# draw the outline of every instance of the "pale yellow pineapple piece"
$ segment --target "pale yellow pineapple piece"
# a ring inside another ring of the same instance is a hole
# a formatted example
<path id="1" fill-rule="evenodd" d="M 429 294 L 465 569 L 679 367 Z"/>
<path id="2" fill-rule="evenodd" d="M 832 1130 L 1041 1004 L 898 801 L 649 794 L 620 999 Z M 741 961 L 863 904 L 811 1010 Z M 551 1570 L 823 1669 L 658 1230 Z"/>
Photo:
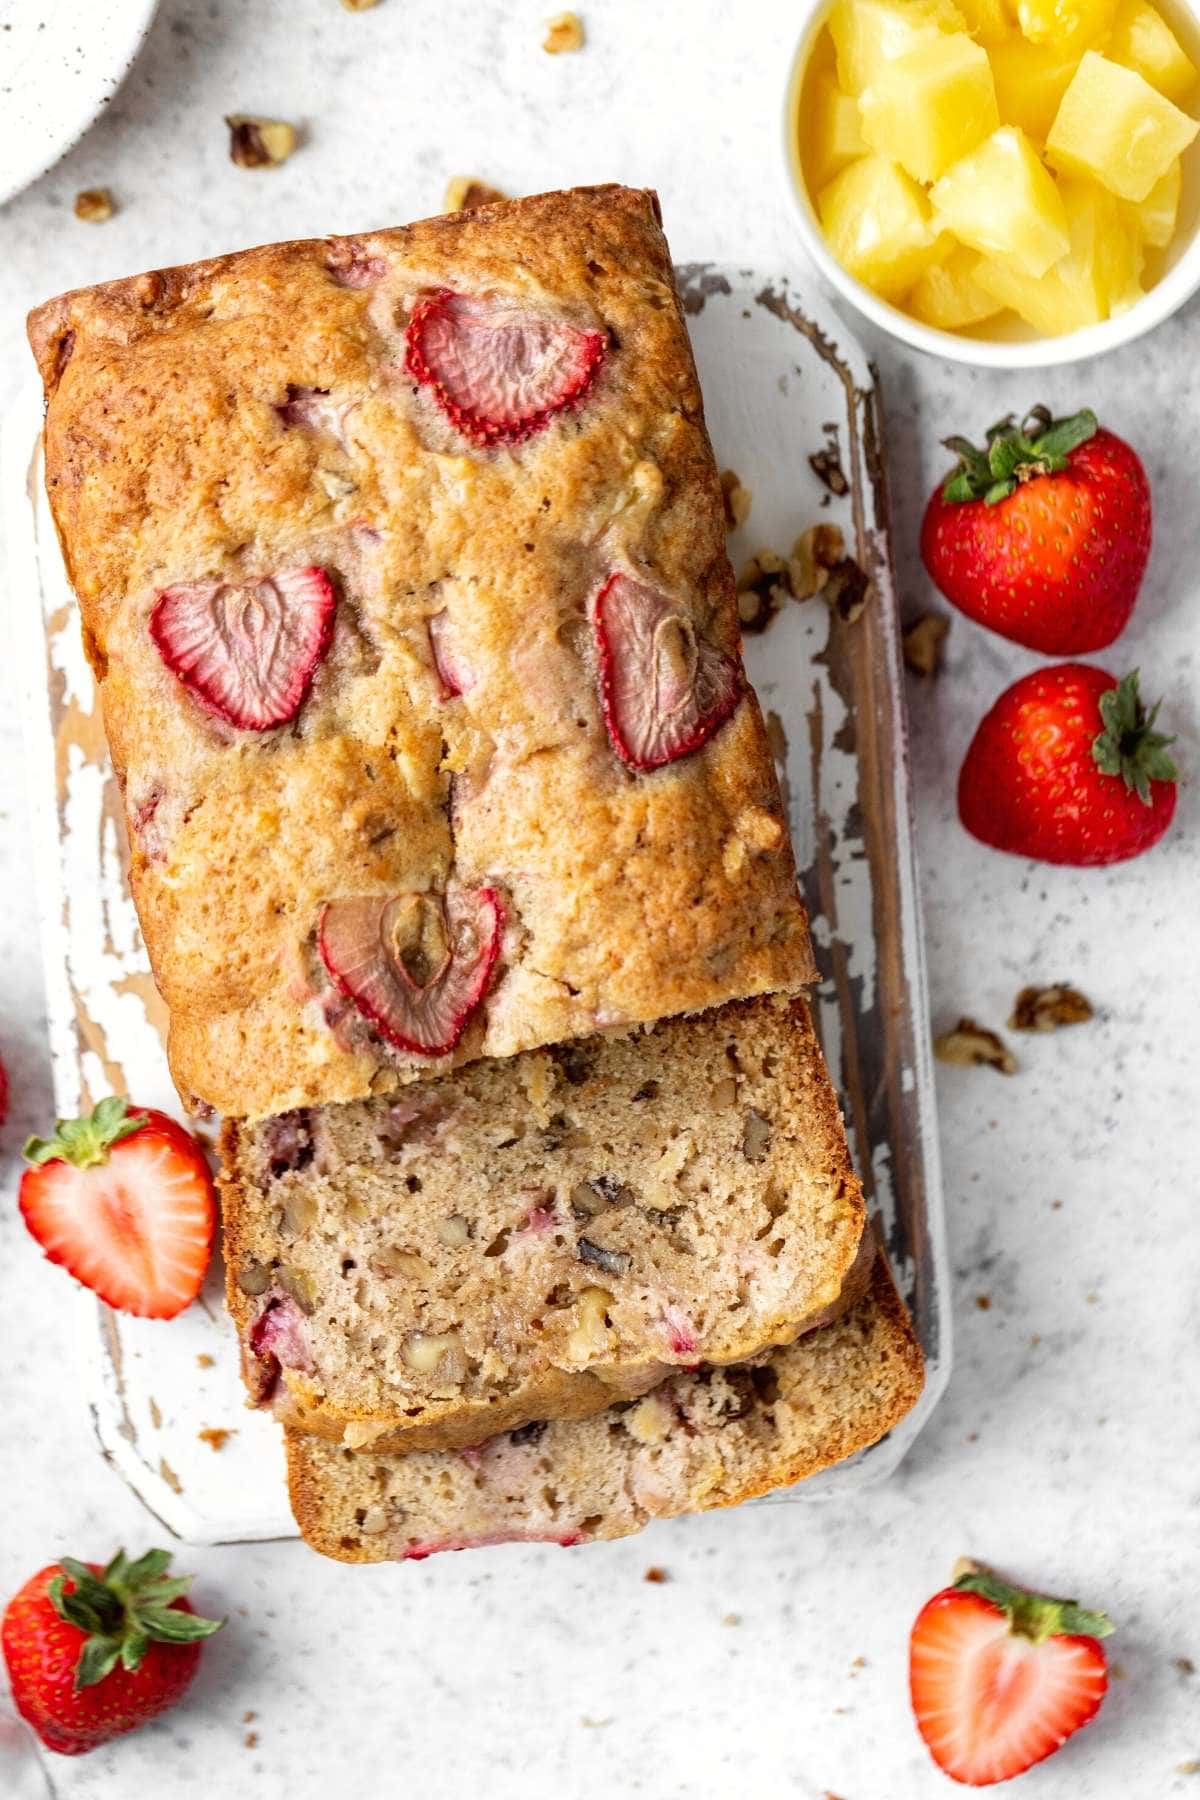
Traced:
<path id="1" fill-rule="evenodd" d="M 976 279 L 980 260 L 976 252 L 958 245 L 944 261 L 932 264 L 918 279 L 906 300 L 906 310 L 925 323 L 943 330 L 958 330 L 981 322 L 993 316 L 1001 309 L 999 301 Z"/>
<path id="2" fill-rule="evenodd" d="M 1175 102 L 1181 102 L 1195 86 L 1197 70 L 1160 12 L 1146 0 L 1121 0 L 1104 52 L 1112 61 L 1136 70 L 1160 92 Z"/>
<path id="3" fill-rule="evenodd" d="M 1078 56 L 1087 48 L 1101 41 L 1111 26 L 1118 0 L 1016 0 L 1017 19 L 1024 35 L 1033 42 L 1053 45 L 1061 50 L 1072 50 Z"/>
<path id="4" fill-rule="evenodd" d="M 1164 248 L 1169 245 L 1176 231 L 1182 181 L 1181 163 L 1177 158 L 1150 191 L 1145 200 L 1131 205 L 1130 211 L 1143 242 L 1153 248 Z"/>
<path id="5" fill-rule="evenodd" d="M 1063 204 L 1054 183 L 1025 134 L 1015 127 L 1003 126 L 946 172 L 933 188 L 930 197 L 935 210 L 935 225 L 983 253 L 1006 256 L 1020 273 L 1039 277 L 1070 248 Z"/>
<path id="6" fill-rule="evenodd" d="M 1000 119 L 988 53 L 965 33 L 939 34 L 883 66 L 859 100 L 862 135 L 874 150 L 898 163 L 917 180 L 930 184 L 998 127 Z"/>
<path id="7" fill-rule="evenodd" d="M 942 32 L 964 31 L 964 20 L 953 0 L 835 0 L 827 23 L 836 49 L 838 80 L 843 91 L 856 97 L 875 80 L 882 66 Z"/>
<path id="8" fill-rule="evenodd" d="M 1013 15 L 1004 0 L 955 0 L 971 35 L 978 42 L 989 47 L 1005 40 L 1013 31 Z"/>
<path id="9" fill-rule="evenodd" d="M 1064 93 L 1078 65 L 1078 57 L 1047 45 L 1033 43 L 1018 33 L 1013 33 L 1005 41 L 990 48 L 989 52 L 1000 115 L 1004 123 L 1018 126 L 1037 144 L 1044 144 Z"/>
<path id="10" fill-rule="evenodd" d="M 818 191 L 851 162 L 866 153 L 868 147 L 861 134 L 858 102 L 841 91 L 832 72 L 820 72 L 811 85 L 804 126 L 804 163 L 810 189 Z"/>
<path id="11" fill-rule="evenodd" d="M 1000 258 L 983 262 L 976 273 L 981 287 L 1045 335 L 1059 335 L 1094 324 L 1123 311 L 1141 297 L 1140 277 L 1142 253 L 1133 224 L 1116 198 L 1093 182 L 1067 181 L 1062 184 L 1061 195 L 1069 226 L 1070 246 L 1068 253 L 1040 278 L 1029 278 Z"/>
<path id="12" fill-rule="evenodd" d="M 896 299 L 906 292 L 935 257 L 935 240 L 925 194 L 904 171 L 884 157 L 872 154 L 849 165 L 818 196 L 818 211 L 829 245 L 838 262 L 849 272 L 886 299 Z"/>
<path id="13" fill-rule="evenodd" d="M 1049 162 L 1060 172 L 1094 178 L 1123 199 L 1142 202 L 1172 162 L 1193 141 L 1200 126 L 1171 103 L 1136 72 L 1088 50 L 1065 93 L 1045 145 Z"/>

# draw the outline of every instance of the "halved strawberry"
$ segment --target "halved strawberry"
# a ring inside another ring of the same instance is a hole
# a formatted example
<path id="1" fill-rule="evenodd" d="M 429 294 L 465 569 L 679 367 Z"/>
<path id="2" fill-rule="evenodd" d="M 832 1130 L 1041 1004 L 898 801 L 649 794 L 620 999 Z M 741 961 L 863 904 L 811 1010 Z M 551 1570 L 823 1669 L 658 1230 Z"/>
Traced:
<path id="1" fill-rule="evenodd" d="M 593 381 L 605 355 L 605 334 L 531 312 L 503 299 L 482 299 L 440 290 L 415 302 L 406 333 L 406 369 L 428 388 L 457 429 L 476 444 L 517 443 L 545 426 L 554 415 L 581 400 Z"/>
<path id="2" fill-rule="evenodd" d="M 202 707 L 239 729 L 265 731 L 287 722 L 299 710 L 332 637 L 337 597 L 327 574 L 317 566 L 284 570 L 246 583 L 203 581 L 178 585 L 161 591 L 151 615 L 148 629 L 164 663 Z"/>
<path id="3" fill-rule="evenodd" d="M 499 896 L 492 888 L 475 890 L 451 889 L 445 896 L 417 893 L 349 898 L 328 903 L 322 912 L 318 933 L 319 954 L 335 984 L 395 1047 L 414 1054 L 439 1057 L 452 1050 L 487 990 L 500 948 L 505 919 Z"/>
<path id="4" fill-rule="evenodd" d="M 935 1761 L 951 1778 L 968 1785 L 988 1785 L 1009 1779 L 1050 1755 L 1097 1713 L 1107 1688 L 1106 1659 L 1099 1639 L 1114 1630 L 1106 1615 L 1081 1609 L 1075 1602 L 1054 1599 L 1014 1587 L 987 1571 L 973 1567 L 925 1605 L 914 1624 L 910 1644 L 910 1693 L 917 1726 Z"/>
<path id="5" fill-rule="evenodd" d="M 195 1139 L 171 1118 L 150 1108 L 130 1114 L 126 1098 L 111 1097 L 101 1101 L 89 1118 L 58 1122 L 53 1139 L 29 1138 L 23 1154 L 32 1166 L 22 1174 L 18 1200 L 26 1225 L 47 1256 L 112 1306 L 142 1317 L 169 1319 L 183 1310 L 199 1293 L 211 1255 L 216 1213 L 214 1187 L 205 1158 Z"/>
<path id="6" fill-rule="evenodd" d="M 463 658 L 447 613 L 444 609 L 428 619 L 428 629 L 431 651 L 442 690 L 442 698 L 446 700 L 457 697 L 471 689 L 476 683 L 477 678 L 474 671 Z"/>
<path id="7" fill-rule="evenodd" d="M 593 622 L 598 652 L 603 715 L 613 748 L 628 766 L 641 772 L 657 769 L 700 748 L 731 715 L 745 691 L 741 664 L 697 636 L 693 621 L 678 601 L 619 572 L 609 577 L 594 601 Z"/>

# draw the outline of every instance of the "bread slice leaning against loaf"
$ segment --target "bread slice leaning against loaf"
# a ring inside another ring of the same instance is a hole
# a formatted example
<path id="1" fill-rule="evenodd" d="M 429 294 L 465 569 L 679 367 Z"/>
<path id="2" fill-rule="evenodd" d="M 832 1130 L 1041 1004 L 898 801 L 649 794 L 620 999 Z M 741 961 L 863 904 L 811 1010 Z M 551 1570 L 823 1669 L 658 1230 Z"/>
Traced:
<path id="1" fill-rule="evenodd" d="M 305 1433 L 286 1433 L 291 1502 L 305 1540 L 322 1554 L 351 1563 L 419 1559 L 437 1551 L 522 1541 L 573 1544 L 634 1534 L 652 1519 L 731 1505 L 801 1480 L 879 1440 L 913 1407 L 922 1389 L 924 1364 L 909 1321 L 881 1257 L 866 1295 L 840 1319 L 753 1366 L 676 1374 L 646 1397 L 584 1420 L 548 1422 L 493 1439 L 469 1452 L 391 1456 L 352 1451 Z"/>
<path id="2" fill-rule="evenodd" d="M 254 1125 L 226 1124 L 221 1179 L 230 1308 L 240 1332 L 250 1395 L 290 1424 L 358 1446 L 404 1451 L 465 1446 L 547 1417 L 582 1417 L 648 1390 L 680 1367 L 741 1362 L 821 1324 L 850 1299 L 865 1215 L 835 1099 L 804 1001 L 764 997 L 638 1031 L 475 1064 L 394 1097 L 306 1110 Z"/>

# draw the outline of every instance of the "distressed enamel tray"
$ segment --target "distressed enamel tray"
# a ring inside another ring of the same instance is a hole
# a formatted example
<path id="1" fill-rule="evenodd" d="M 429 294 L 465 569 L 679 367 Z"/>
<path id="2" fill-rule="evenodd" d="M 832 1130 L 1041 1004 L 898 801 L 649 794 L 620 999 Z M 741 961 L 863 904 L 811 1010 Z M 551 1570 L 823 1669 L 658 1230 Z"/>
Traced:
<path id="1" fill-rule="evenodd" d="M 834 524 L 873 586 L 865 610 L 849 623 L 821 598 L 786 603 L 763 634 L 747 637 L 747 662 L 776 746 L 822 978 L 815 1010 L 871 1208 L 924 1346 L 928 1380 L 920 1405 L 885 1442 L 779 1498 L 792 1500 L 845 1491 L 890 1474 L 943 1390 L 949 1371 L 947 1285 L 923 958 L 914 863 L 898 621 L 890 558 L 882 424 L 873 369 L 829 309 L 789 281 L 704 265 L 679 271 L 719 466 L 735 471 L 753 497 L 749 517 L 730 539 L 735 568 L 766 546 L 785 556 L 799 533 L 818 523 Z M 127 885 L 122 811 L 41 480 L 38 399 L 30 390 L 8 421 L 1 448 L 13 628 L 23 672 L 52 1051 L 59 1113 L 72 1116 L 111 1090 L 178 1112 L 161 1043 L 162 1016 Z M 222 1311 L 220 1270 L 215 1265 L 200 1301 L 169 1327 L 113 1313 L 64 1281 L 61 1299 L 78 1310 L 84 1390 L 102 1450 L 165 1527 L 192 1542 L 221 1542 L 292 1534 L 278 1428 L 243 1405 L 234 1337 Z"/>

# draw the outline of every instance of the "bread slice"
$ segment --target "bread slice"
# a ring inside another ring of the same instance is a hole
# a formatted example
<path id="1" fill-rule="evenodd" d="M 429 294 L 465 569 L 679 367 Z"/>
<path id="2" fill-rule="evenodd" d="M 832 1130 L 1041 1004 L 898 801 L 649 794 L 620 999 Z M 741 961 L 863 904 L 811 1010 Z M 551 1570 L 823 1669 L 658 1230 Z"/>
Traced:
<path id="1" fill-rule="evenodd" d="M 634 1534 L 652 1519 L 732 1505 L 809 1476 L 880 1439 L 913 1407 L 922 1389 L 924 1364 L 910 1323 L 880 1257 L 867 1295 L 838 1320 L 753 1366 L 677 1374 L 643 1398 L 587 1419 L 529 1426 L 465 1453 L 392 1456 L 353 1451 L 293 1430 L 286 1433 L 290 1496 L 304 1539 L 321 1554 L 352 1563 L 419 1559 L 437 1551 L 517 1541 L 548 1541 L 567 1545 Z"/>
<path id="2" fill-rule="evenodd" d="M 255 1125 L 225 1125 L 222 1182 L 230 1308 L 241 1333 L 250 1393 L 289 1423 L 360 1446 L 401 1450 L 458 1448 L 547 1417 L 580 1417 L 653 1387 L 676 1368 L 741 1362 L 824 1322 L 839 1301 L 861 1244 L 864 1212 L 838 1109 L 804 1002 L 771 997 L 503 1061 L 482 1061 L 393 1097 L 298 1112 Z"/>

